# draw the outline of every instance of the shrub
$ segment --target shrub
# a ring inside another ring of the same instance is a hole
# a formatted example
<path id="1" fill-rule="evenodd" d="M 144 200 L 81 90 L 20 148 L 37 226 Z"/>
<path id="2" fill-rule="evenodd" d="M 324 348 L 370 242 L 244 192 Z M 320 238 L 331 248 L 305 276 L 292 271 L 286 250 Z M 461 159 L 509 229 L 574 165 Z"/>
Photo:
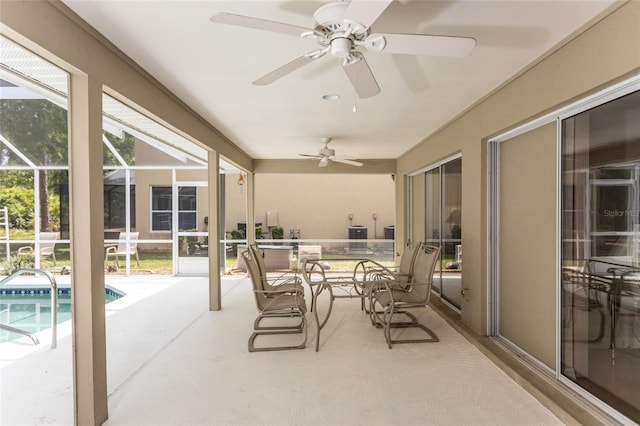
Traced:
<path id="1" fill-rule="evenodd" d="M 23 268 L 33 268 L 35 263 L 34 253 L 24 253 L 26 254 L 15 255 L 10 257 L 9 260 L 6 260 L 0 264 L 2 269 L 6 275 L 10 275 L 14 273 Z"/>
<path id="2" fill-rule="evenodd" d="M 8 211 L 10 227 L 18 229 L 32 229 L 34 222 L 34 192 L 32 188 L 27 188 L 19 186 L 0 189 L 0 207 L 7 207 Z M 60 226 L 60 202 L 59 195 L 51 193 L 49 195 L 49 228 L 53 230 L 58 230 Z"/>
<path id="3" fill-rule="evenodd" d="M 8 208 L 9 222 L 11 227 L 23 229 L 33 227 L 34 199 L 34 192 L 32 188 L 27 188 L 17 186 L 13 187 L 0 189 L 0 206 L 5 206 Z"/>
<path id="4" fill-rule="evenodd" d="M 279 226 L 278 226 L 271 228 L 272 239 L 283 239 L 284 237 L 284 231 L 283 227 Z"/>

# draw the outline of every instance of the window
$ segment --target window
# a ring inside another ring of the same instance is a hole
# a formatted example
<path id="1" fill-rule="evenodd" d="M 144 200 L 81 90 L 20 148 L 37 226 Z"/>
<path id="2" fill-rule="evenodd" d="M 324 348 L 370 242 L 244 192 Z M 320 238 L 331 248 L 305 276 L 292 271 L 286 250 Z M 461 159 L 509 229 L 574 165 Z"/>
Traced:
<path id="1" fill-rule="evenodd" d="M 151 187 L 151 231 L 172 231 L 172 187 Z M 178 191 L 178 228 L 181 230 L 191 230 L 197 228 L 197 196 L 196 187 L 180 187 Z"/>
<path id="2" fill-rule="evenodd" d="M 635 421 L 640 421 L 640 393 L 637 388 L 640 377 L 640 145 L 640 92 L 637 91 L 563 120 L 562 125 L 562 345 L 561 371 L 563 375 Z"/>
<path id="3" fill-rule="evenodd" d="M 178 218 L 179 230 L 197 230 L 197 196 L 196 187 L 180 187 L 178 191 Z"/>

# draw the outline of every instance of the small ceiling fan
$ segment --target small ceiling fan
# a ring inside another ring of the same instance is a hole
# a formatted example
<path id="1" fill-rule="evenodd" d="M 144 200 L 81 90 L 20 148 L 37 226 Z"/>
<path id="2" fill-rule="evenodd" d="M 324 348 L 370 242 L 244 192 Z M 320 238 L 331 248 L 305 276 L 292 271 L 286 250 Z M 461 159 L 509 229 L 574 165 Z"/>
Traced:
<path id="1" fill-rule="evenodd" d="M 256 29 L 311 39 L 320 45 L 319 49 L 307 52 L 253 82 L 254 85 L 268 85 L 328 53 L 339 61 L 359 97 L 364 98 L 373 96 L 380 92 L 378 84 L 362 53 L 359 49 L 363 47 L 368 51 L 404 54 L 462 57 L 470 54 L 476 46 L 475 39 L 467 37 L 413 34 L 372 34 L 370 27 L 394 0 L 352 0 L 350 1 L 334 2 L 321 6 L 313 15 L 314 25 L 313 29 L 257 18 L 228 13 L 219 13 L 209 18 L 212 22 Z"/>
<path id="2" fill-rule="evenodd" d="M 354 166 L 361 166 L 364 164 L 352 158 L 336 156 L 334 149 L 328 148 L 328 144 L 331 140 L 331 138 L 323 138 L 322 141 L 324 144 L 323 148 L 319 150 L 319 153 L 315 155 L 307 154 L 299 154 L 300 156 L 312 158 L 319 159 L 319 167 L 326 167 L 330 161 L 337 162 Z"/>

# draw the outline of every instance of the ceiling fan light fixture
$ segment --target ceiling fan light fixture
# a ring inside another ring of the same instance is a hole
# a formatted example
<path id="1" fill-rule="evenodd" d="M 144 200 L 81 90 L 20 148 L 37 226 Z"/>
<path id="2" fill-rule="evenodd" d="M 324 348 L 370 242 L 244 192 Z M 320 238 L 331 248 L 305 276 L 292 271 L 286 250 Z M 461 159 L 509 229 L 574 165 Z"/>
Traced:
<path id="1" fill-rule="evenodd" d="M 351 39 L 342 37 L 336 37 L 331 42 L 331 55 L 336 58 L 340 59 L 347 58 L 351 54 L 352 44 Z"/>
<path id="2" fill-rule="evenodd" d="M 322 99 L 328 101 L 336 101 L 340 99 L 340 95 L 336 94 L 327 94 L 322 96 Z"/>

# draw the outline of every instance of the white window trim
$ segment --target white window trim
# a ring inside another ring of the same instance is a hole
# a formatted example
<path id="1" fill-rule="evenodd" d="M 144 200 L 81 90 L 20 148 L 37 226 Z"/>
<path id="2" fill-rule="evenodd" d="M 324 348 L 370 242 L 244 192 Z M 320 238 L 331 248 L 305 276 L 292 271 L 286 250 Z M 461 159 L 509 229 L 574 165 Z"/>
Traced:
<path id="1" fill-rule="evenodd" d="M 153 199 L 154 194 L 153 193 L 155 188 L 166 188 L 170 190 L 172 186 L 160 185 L 151 185 L 149 193 L 149 207 L 150 205 L 149 214 L 150 214 L 149 219 L 149 226 L 150 232 L 155 233 L 171 233 L 173 229 L 165 230 L 157 230 L 153 228 L 154 221 L 153 220 L 153 214 L 159 212 L 168 212 L 172 215 L 173 207 L 171 204 L 171 208 L 167 210 L 153 210 Z"/>

